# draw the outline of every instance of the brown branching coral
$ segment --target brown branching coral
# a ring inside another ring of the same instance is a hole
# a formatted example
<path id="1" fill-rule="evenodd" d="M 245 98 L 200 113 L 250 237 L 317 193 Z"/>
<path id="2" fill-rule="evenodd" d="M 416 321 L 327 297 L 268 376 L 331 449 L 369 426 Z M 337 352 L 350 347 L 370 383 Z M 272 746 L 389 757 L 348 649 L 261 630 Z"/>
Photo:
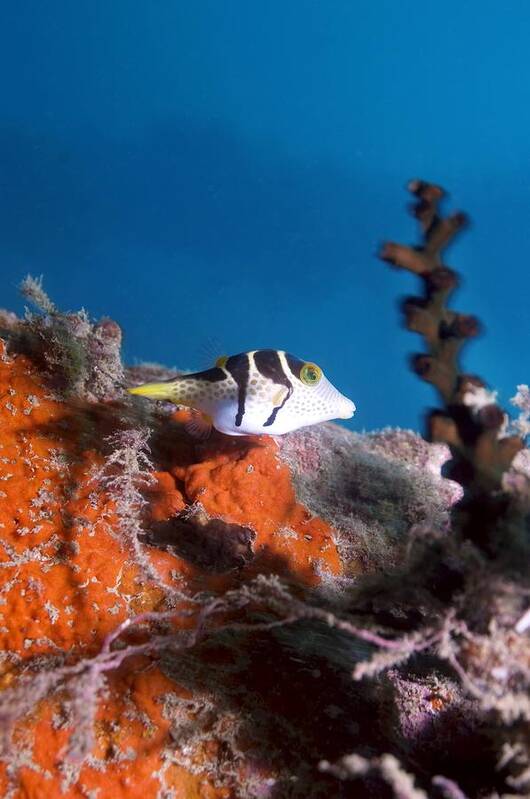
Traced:
<path id="1" fill-rule="evenodd" d="M 481 325 L 474 316 L 457 312 L 447 307 L 447 302 L 459 282 L 458 274 L 444 264 L 442 258 L 445 250 L 466 223 L 466 216 L 460 212 L 444 217 L 439 212 L 439 204 L 445 194 L 440 187 L 415 179 L 407 186 L 416 199 L 411 212 L 419 220 L 423 233 L 422 243 L 417 248 L 389 242 L 383 246 L 380 257 L 394 266 L 412 272 L 422 279 L 424 296 L 405 297 L 402 306 L 407 328 L 423 337 L 428 352 L 414 355 L 411 360 L 413 371 L 436 388 L 444 408 L 431 411 L 427 420 L 429 440 L 446 443 L 450 447 L 452 458 L 445 471 L 446 476 L 461 484 L 465 494 L 454 510 L 460 532 L 488 552 L 497 550 L 503 544 L 499 540 L 498 521 L 510 515 L 512 497 L 503 490 L 502 481 L 515 456 L 525 446 L 520 435 L 503 435 L 506 415 L 495 402 L 495 395 L 487 390 L 486 385 L 480 378 L 462 371 L 459 356 L 464 343 L 478 334 Z"/>

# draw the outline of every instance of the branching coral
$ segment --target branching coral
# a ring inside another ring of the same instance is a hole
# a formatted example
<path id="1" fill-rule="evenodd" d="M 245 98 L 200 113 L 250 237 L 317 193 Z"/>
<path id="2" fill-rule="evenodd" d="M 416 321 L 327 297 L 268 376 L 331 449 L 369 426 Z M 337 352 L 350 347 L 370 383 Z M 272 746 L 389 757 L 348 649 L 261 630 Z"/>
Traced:
<path id="1" fill-rule="evenodd" d="M 465 215 L 459 212 L 445 218 L 439 214 L 438 207 L 444 193 L 438 186 L 416 180 L 409 183 L 409 189 L 417 200 L 412 211 L 420 223 L 424 236 L 420 246 L 413 247 L 390 243 L 384 245 L 380 257 L 395 266 L 418 275 L 423 282 L 423 297 L 407 297 L 403 302 L 402 307 L 408 329 L 422 335 L 428 353 L 412 356 L 412 367 L 417 374 L 436 388 L 444 405 L 443 409 L 430 412 L 428 419 L 428 437 L 432 440 L 446 443 L 451 449 L 452 461 L 447 465 L 445 474 L 462 485 L 465 493 L 456 510 L 460 531 L 486 550 L 499 549 L 504 543 L 500 538 L 507 533 L 506 522 L 513 499 L 503 491 L 502 480 L 516 454 L 525 446 L 519 435 L 502 435 L 506 414 L 495 404 L 495 394 L 488 391 L 484 382 L 478 377 L 462 372 L 459 361 L 460 350 L 467 340 L 477 335 L 480 325 L 475 317 L 451 310 L 445 305 L 460 280 L 455 272 L 443 264 L 442 254 L 467 221 Z M 502 531 L 496 528 L 500 520 Z"/>

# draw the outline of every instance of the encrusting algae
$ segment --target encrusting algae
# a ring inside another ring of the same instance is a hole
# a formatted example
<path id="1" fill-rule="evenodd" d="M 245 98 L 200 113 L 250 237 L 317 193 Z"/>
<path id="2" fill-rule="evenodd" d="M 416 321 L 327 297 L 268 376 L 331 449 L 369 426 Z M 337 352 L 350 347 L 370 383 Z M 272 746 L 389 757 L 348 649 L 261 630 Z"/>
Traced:
<path id="1" fill-rule="evenodd" d="M 204 441 L 196 437 L 193 411 L 128 396 L 127 385 L 162 384 L 179 376 L 154 364 L 124 369 L 120 356 L 121 330 L 111 319 L 93 323 L 85 313 L 61 314 L 34 278 L 25 279 L 22 291 L 41 311 L 23 319 L 0 311 L 0 768 L 1 799 L 135 799 L 299 799 L 397 797 L 401 799 L 524 798 L 530 789 L 528 552 L 530 455 L 523 442 L 530 416 L 529 388 L 521 385 L 513 402 L 522 413 L 506 436 L 505 418 L 479 380 L 461 373 L 457 355 L 464 340 L 475 333 L 475 322 L 444 307 L 456 274 L 441 264 L 441 252 L 464 217 L 439 218 L 440 189 L 417 181 L 411 185 L 426 238 L 421 247 L 386 246 L 382 255 L 396 266 L 418 272 L 425 284 L 425 297 L 408 299 L 404 307 L 408 326 L 423 335 L 429 352 L 414 359 L 414 369 L 438 388 L 444 408 L 429 415 L 431 444 L 411 432 L 389 429 L 360 436 L 329 422 L 281 437 L 224 435 L 216 430 Z"/>

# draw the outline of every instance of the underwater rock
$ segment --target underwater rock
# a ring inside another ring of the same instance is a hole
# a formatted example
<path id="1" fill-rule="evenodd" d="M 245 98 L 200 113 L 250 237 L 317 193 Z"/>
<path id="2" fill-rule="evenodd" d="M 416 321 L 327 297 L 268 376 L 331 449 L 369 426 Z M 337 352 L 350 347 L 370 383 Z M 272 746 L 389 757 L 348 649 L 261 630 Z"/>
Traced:
<path id="1" fill-rule="evenodd" d="M 362 436 L 330 422 L 282 437 L 229 437 L 216 432 L 200 443 L 186 432 L 189 412 L 163 403 L 150 406 L 125 396 L 123 380 L 166 379 L 177 372 L 153 363 L 124 370 L 119 355 L 121 330 L 109 319 L 94 324 L 84 313 L 61 315 L 35 280 L 26 287 L 44 315 L 21 320 L 6 312 L 0 316 L 10 346 L 0 345 L 0 796 L 15 799 L 62 796 L 68 799 L 124 798 L 291 799 L 404 796 L 425 797 L 503 795 L 506 787 L 527 790 L 528 656 L 526 634 L 530 626 L 524 575 L 497 566 L 451 530 L 451 511 L 463 496 L 461 486 L 441 476 L 450 449 L 444 443 L 429 444 L 411 431 L 387 429 Z M 522 450 L 502 479 L 521 497 L 528 487 L 528 450 Z"/>
<path id="2" fill-rule="evenodd" d="M 335 532 L 335 539 L 348 570 L 353 573 L 385 569 L 395 564 L 407 533 L 415 525 L 427 524 L 436 529 L 447 528 L 448 510 L 462 494 L 459 485 L 441 477 L 441 466 L 449 457 L 449 449 L 443 445 L 429 444 L 411 431 L 389 429 L 369 434 L 360 435 L 333 424 L 327 423 L 299 431 L 282 439 L 280 443 L 280 456 L 291 468 L 292 477 L 299 500 L 315 514 L 329 522 Z"/>
<path id="3" fill-rule="evenodd" d="M 286 437 L 279 444 L 273 438 L 235 439 L 217 434 L 199 445 L 183 432 L 184 411 L 163 415 L 155 424 L 151 444 L 152 468 L 146 468 L 141 493 L 130 492 L 128 511 L 118 508 L 128 490 L 122 475 L 130 469 L 132 484 L 143 473 L 132 435 L 123 427 L 128 412 L 123 407 L 61 399 L 49 392 L 44 369 L 25 355 L 8 354 L 2 343 L 0 366 L 1 421 L 0 468 L 0 571 L 1 689 L 19 686 L 21 678 L 38 678 L 97 654 L 118 625 L 134 615 L 167 607 L 168 587 L 188 595 L 198 591 L 225 591 L 260 574 L 278 573 L 299 589 L 320 584 L 320 577 L 359 572 L 382 562 L 410 525 L 426 518 L 441 518 L 449 497 L 436 494 L 441 479 L 426 477 L 416 463 L 400 464 L 377 451 L 377 440 L 355 435 L 332 424 Z M 233 774 L 221 779 L 219 731 L 203 719 L 209 702 L 184 673 L 194 654 L 165 669 L 145 656 L 106 674 L 104 694 L 99 702 L 82 683 L 73 701 L 66 689 L 34 696 L 13 695 L 16 707 L 2 708 L 3 718 L 17 722 L 13 739 L 8 745 L 0 782 L 2 795 L 33 797 L 47 795 L 112 797 L 149 795 L 224 796 L 237 779 L 238 768 L 249 771 L 242 754 L 233 755 Z M 158 580 L 143 572 L 122 526 L 136 515 L 139 496 L 145 535 L 140 546 Z M 87 758 L 72 757 L 72 724 L 80 726 L 76 704 L 93 702 L 94 740 L 85 718 L 84 743 L 74 742 Z M 168 735 L 178 704 L 181 727 L 202 726 L 190 739 Z M 270 779 L 274 768 L 254 766 L 248 784 Z M 403 517 L 389 528 L 390 503 L 402 498 Z M 361 487 L 377 480 L 378 496 L 371 505 Z M 428 461 L 429 447 L 407 433 L 409 445 L 414 441 Z M 336 541 L 338 531 L 349 557 L 342 559 Z M 375 554 L 367 548 L 370 535 L 382 548 Z M 113 496 L 109 486 L 114 480 L 124 497 Z M 121 441 L 121 451 L 109 451 L 109 441 Z M 233 729 L 243 723 L 231 707 Z M 266 689 L 256 663 L 254 680 Z M 30 711 L 29 717 L 17 720 L 23 709 Z M 169 715 L 163 710 L 169 701 L 174 709 Z M 234 751 L 238 735 L 230 731 Z M 231 726 L 218 708 L 215 714 Z"/>

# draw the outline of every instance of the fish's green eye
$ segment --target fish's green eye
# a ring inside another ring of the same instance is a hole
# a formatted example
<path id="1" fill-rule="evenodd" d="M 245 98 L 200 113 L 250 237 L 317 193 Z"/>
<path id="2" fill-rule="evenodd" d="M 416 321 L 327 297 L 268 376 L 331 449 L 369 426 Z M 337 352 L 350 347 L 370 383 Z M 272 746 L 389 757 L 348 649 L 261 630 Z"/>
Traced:
<path id="1" fill-rule="evenodd" d="M 303 383 L 309 386 L 313 386 L 318 384 L 322 376 L 322 371 L 316 364 L 310 363 L 305 363 L 301 369 L 300 374 L 300 378 Z"/>

